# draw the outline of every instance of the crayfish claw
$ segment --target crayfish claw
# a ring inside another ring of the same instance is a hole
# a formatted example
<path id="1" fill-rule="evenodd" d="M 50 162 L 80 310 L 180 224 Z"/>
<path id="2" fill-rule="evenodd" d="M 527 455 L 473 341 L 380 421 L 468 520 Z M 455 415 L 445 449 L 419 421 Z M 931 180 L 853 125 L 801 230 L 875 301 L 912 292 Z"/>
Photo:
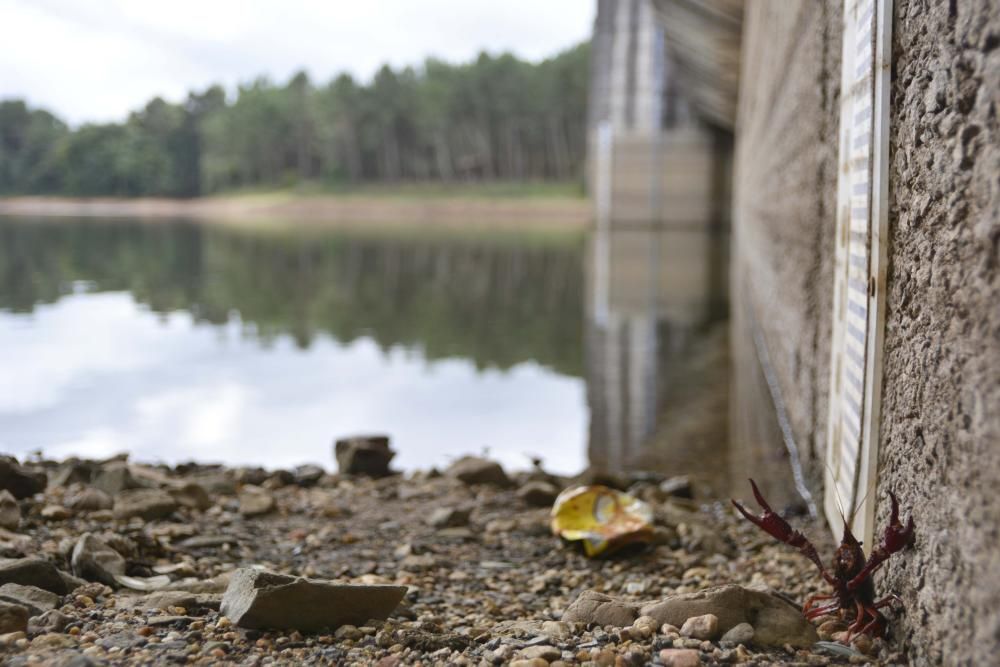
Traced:
<path id="1" fill-rule="evenodd" d="M 774 512 L 762 495 L 758 487 L 753 479 L 749 479 L 753 492 L 755 498 L 759 506 L 767 513 Z"/>
<path id="2" fill-rule="evenodd" d="M 890 491 L 889 493 L 891 504 L 889 523 L 886 528 L 883 536 L 882 547 L 889 554 L 897 552 L 904 548 L 908 543 L 912 537 L 914 529 L 914 524 L 912 516 L 908 517 L 905 527 L 899 520 L 899 506 L 898 501 L 894 494 Z"/>
<path id="3" fill-rule="evenodd" d="M 763 512 L 759 517 L 750 512 L 737 501 L 731 500 L 743 516 L 776 539 L 783 542 L 799 546 L 799 544 L 793 542 L 796 534 L 790 525 L 779 515 L 774 512 L 763 497 L 754 481 L 749 479 L 754 495 Z"/>

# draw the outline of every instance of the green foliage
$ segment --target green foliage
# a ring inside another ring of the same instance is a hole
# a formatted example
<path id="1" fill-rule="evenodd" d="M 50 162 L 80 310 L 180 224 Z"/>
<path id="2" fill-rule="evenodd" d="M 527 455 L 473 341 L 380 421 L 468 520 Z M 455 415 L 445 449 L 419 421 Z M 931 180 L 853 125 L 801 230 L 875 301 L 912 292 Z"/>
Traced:
<path id="1" fill-rule="evenodd" d="M 89 124 L 72 131 L 48 112 L 30 109 L 20 100 L 0 101 L 0 194 L 60 194 L 84 196 L 153 196 L 188 197 L 236 189 L 287 186 L 315 181 L 330 186 L 363 183 L 570 181 L 580 178 L 585 149 L 585 125 L 589 46 L 582 44 L 536 65 L 507 54 L 492 56 L 483 52 L 472 64 L 452 65 L 431 58 L 420 69 L 382 67 L 367 86 L 344 74 L 317 88 L 302 71 L 280 86 L 262 78 L 239 87 L 230 101 L 219 86 L 189 96 L 184 104 L 171 104 L 157 97 L 120 124 Z"/>

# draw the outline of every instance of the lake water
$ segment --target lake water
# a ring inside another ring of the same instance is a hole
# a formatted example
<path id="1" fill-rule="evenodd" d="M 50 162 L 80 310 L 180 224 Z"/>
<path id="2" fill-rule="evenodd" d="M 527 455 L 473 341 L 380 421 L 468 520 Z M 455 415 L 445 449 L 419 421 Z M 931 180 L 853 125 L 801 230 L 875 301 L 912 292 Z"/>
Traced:
<path id="1" fill-rule="evenodd" d="M 659 427 L 667 373 L 715 319 L 718 290 L 707 277 L 711 262 L 703 235 L 664 236 L 641 231 L 605 236 L 368 232 L 272 229 L 125 220 L 0 219 L 0 450 L 23 456 L 40 449 L 47 456 L 105 457 L 127 450 L 136 460 L 175 462 L 194 460 L 282 467 L 312 461 L 332 466 L 331 443 L 338 436 L 370 432 L 390 433 L 400 469 L 442 466 L 459 455 L 486 451 L 510 467 L 525 468 L 538 455 L 550 470 L 574 474 L 592 461 L 608 468 L 630 467 Z"/>

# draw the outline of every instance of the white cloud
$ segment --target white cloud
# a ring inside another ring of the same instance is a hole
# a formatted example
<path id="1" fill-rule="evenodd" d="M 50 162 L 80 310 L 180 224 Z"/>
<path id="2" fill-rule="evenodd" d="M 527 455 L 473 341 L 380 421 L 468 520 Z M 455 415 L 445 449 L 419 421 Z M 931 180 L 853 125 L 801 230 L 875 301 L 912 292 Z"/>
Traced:
<path id="1" fill-rule="evenodd" d="M 479 51 L 510 51 L 535 61 L 586 39 L 590 33 L 595 0 L 508 0 L 504 3 L 485 0 L 332 0 L 176 0 L 169 2 L 122 0 L 0 0 L 0 97 L 26 97 L 33 104 L 49 108 L 72 122 L 119 120 L 157 94 L 178 101 L 190 90 L 219 82 L 230 87 L 263 74 L 280 81 L 304 67 L 316 81 L 325 81 L 343 70 L 366 79 L 385 61 L 397 66 L 418 64 L 431 55 L 451 61 L 471 60 Z"/>
<path id="2" fill-rule="evenodd" d="M 489 447 L 491 454 L 509 466 L 527 468 L 526 453 L 542 455 L 551 470 L 575 474 L 585 465 L 587 414 L 583 379 L 561 376 L 534 363 L 522 363 L 507 371 L 479 372 L 469 360 L 428 361 L 415 351 L 396 348 L 386 354 L 369 338 L 344 345 L 322 335 L 306 350 L 299 350 L 288 337 L 281 337 L 268 350 L 241 335 L 239 321 L 222 328 L 195 324 L 186 313 L 162 317 L 135 305 L 130 296 L 118 292 L 69 296 L 30 315 L 0 313 L 0 450 L 21 455 L 40 448 L 52 456 L 76 455 L 102 457 L 128 450 L 141 461 L 214 461 L 279 467 L 314 461 L 332 467 L 332 439 L 360 432 L 386 432 L 392 436 L 401 469 L 446 465 L 452 458 Z"/>

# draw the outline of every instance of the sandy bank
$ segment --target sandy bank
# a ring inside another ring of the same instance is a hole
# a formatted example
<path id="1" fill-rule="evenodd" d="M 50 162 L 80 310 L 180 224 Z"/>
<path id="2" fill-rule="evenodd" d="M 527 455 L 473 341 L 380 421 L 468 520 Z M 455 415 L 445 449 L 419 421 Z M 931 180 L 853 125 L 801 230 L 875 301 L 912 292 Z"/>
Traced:
<path id="1" fill-rule="evenodd" d="M 186 200 L 147 198 L 140 199 L 28 197 L 0 198 L 0 215 L 36 216 L 129 217 L 156 219 L 183 217 L 207 221 L 274 221 L 291 220 L 333 225 L 360 223 L 379 223 L 428 226 L 583 228 L 588 224 L 590 212 L 588 200 L 566 197 L 530 197 L 518 198 L 441 196 L 419 197 L 384 197 L 373 195 L 328 195 L 300 196 L 281 194 L 265 194 L 205 198 Z"/>

